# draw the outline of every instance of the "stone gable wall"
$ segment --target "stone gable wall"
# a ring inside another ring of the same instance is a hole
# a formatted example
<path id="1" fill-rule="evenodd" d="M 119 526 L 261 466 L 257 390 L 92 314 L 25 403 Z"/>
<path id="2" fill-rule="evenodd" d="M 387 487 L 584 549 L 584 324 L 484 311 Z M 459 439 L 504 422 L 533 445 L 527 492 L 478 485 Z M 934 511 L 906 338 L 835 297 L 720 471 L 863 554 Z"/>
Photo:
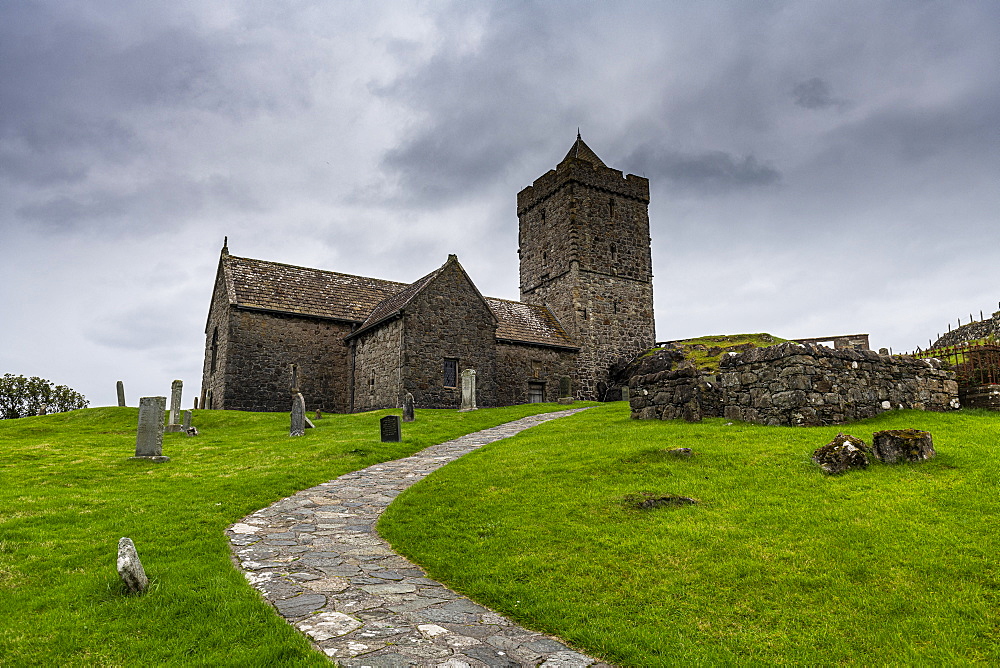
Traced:
<path id="1" fill-rule="evenodd" d="M 206 328 L 206 339 L 201 392 L 199 405 L 204 408 L 223 408 L 222 404 L 225 391 L 226 366 L 229 358 L 230 323 L 229 319 L 230 309 L 224 276 L 221 270 L 217 272 Z M 214 371 L 211 364 L 213 337 L 216 345 L 216 363 Z"/>
<path id="2" fill-rule="evenodd" d="M 401 407 L 403 394 L 400 390 L 403 356 L 404 323 L 401 317 L 381 325 L 359 336 L 353 341 L 354 349 L 354 384 L 353 411 L 363 411 Z"/>
<path id="3" fill-rule="evenodd" d="M 554 402 L 559 398 L 560 380 L 563 376 L 573 377 L 576 366 L 576 353 L 572 351 L 536 346 L 507 343 L 498 343 L 496 355 L 496 376 L 498 391 L 497 400 L 499 405 L 511 405 L 528 403 L 528 385 L 531 381 L 544 383 L 544 402 Z"/>
<path id="4" fill-rule="evenodd" d="M 887 410 L 903 408 L 942 411 L 958 408 L 958 387 L 953 374 L 936 360 L 922 360 L 901 356 L 880 355 L 872 351 L 835 350 L 821 346 L 786 343 L 723 358 L 719 374 L 710 375 L 686 366 L 634 378 L 630 381 L 632 418 L 657 419 L 720 417 L 762 424 L 806 426 L 842 424 L 874 416 Z"/>
<path id="5" fill-rule="evenodd" d="M 219 409 L 280 412 L 291 411 L 291 363 L 299 366 L 299 385 L 308 409 L 329 412 L 345 412 L 348 406 L 348 383 L 350 369 L 347 349 L 343 344 L 343 337 L 350 332 L 350 324 L 227 307 L 227 334 L 225 363 L 217 366 L 217 373 L 208 383 L 213 392 L 213 407 Z"/>
<path id="6" fill-rule="evenodd" d="M 482 299 L 456 261 L 450 264 L 405 307 L 405 337 L 402 367 L 402 394 L 412 393 L 417 407 L 458 408 L 461 402 L 461 371 L 473 368 L 477 373 L 477 406 L 496 406 L 496 320 L 490 308 Z M 458 388 L 444 387 L 444 358 L 458 359 Z"/>

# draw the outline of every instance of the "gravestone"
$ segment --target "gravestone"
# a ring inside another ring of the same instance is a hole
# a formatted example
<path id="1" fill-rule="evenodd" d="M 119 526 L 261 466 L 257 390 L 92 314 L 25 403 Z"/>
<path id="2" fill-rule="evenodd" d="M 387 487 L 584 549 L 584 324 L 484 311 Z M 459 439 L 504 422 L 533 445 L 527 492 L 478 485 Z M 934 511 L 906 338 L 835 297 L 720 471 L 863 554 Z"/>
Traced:
<path id="1" fill-rule="evenodd" d="M 567 376 L 563 376 L 560 378 L 559 393 L 560 398 L 572 396 L 572 379 Z"/>
<path id="2" fill-rule="evenodd" d="M 196 410 L 198 409 L 198 405 L 199 401 L 198 397 L 195 397 L 194 400 L 193 405 L 193 409 Z"/>
<path id="3" fill-rule="evenodd" d="M 628 386 L 621 387 L 621 400 L 626 402 L 630 402 L 630 390 Z"/>
<path id="4" fill-rule="evenodd" d="M 412 393 L 407 393 L 404 397 L 402 412 L 402 422 L 413 422 L 415 418 L 414 413 L 414 399 Z"/>
<path id="5" fill-rule="evenodd" d="M 124 388 L 123 381 L 119 380 L 117 383 L 117 391 L 118 407 L 126 407 Z"/>
<path id="6" fill-rule="evenodd" d="M 381 442 L 401 442 L 401 426 L 400 417 L 395 415 L 389 415 L 380 419 L 380 430 Z"/>
<path id="7" fill-rule="evenodd" d="M 300 393 L 295 393 L 293 397 L 291 413 L 291 419 L 290 436 L 303 436 L 305 432 L 305 404 L 303 395 Z"/>
<path id="8" fill-rule="evenodd" d="M 317 409 L 315 412 L 315 414 L 314 419 L 318 420 L 322 418 L 322 415 L 321 410 Z"/>
<path id="9" fill-rule="evenodd" d="M 181 403 L 183 382 L 180 380 L 173 380 L 171 387 L 171 396 L 170 405 L 169 422 L 166 428 L 166 432 L 180 432 L 183 428 L 178 422 Z"/>
<path id="10" fill-rule="evenodd" d="M 471 411 L 477 409 L 476 402 L 476 371 L 472 369 L 466 369 L 461 373 L 462 382 L 460 411 Z"/>
<path id="11" fill-rule="evenodd" d="M 183 411 L 183 430 L 188 431 L 191 427 L 192 415 L 192 411 L 188 410 L 189 411 Z"/>
<path id="12" fill-rule="evenodd" d="M 36 414 L 38 415 L 36 416 L 43 416 L 47 414 L 47 408 L 48 408 L 47 404 L 41 404 L 37 410 Z"/>
<path id="13" fill-rule="evenodd" d="M 166 406 L 166 397 L 144 397 L 140 399 L 137 431 L 135 456 L 130 458 L 136 460 L 140 459 L 153 461 L 159 463 L 169 461 L 170 458 L 162 455 L 162 445 L 164 429 L 164 413 Z"/>
<path id="14" fill-rule="evenodd" d="M 122 537 L 118 542 L 117 570 L 122 581 L 131 593 L 141 593 L 148 587 L 148 580 L 138 556 L 133 542 L 130 538 Z"/>

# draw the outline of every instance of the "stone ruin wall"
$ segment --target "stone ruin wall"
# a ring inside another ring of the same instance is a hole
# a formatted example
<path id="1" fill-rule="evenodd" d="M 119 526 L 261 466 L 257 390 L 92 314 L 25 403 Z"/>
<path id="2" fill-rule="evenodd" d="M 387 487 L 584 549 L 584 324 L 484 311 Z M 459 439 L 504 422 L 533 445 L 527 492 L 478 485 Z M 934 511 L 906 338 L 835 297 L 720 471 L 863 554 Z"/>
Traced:
<path id="1" fill-rule="evenodd" d="M 787 343 L 723 357 L 718 375 L 711 375 L 685 365 L 679 367 L 632 378 L 630 382 L 630 404 L 632 417 L 638 419 L 676 419 L 698 420 L 704 417 L 717 417 L 769 425 L 813 426 L 842 424 L 875 416 L 887 410 L 906 408 L 937 411 L 953 410 L 959 407 L 958 387 L 953 374 L 937 360 L 922 360 L 901 356 L 880 355 L 872 351 L 836 350 L 821 346 Z"/>

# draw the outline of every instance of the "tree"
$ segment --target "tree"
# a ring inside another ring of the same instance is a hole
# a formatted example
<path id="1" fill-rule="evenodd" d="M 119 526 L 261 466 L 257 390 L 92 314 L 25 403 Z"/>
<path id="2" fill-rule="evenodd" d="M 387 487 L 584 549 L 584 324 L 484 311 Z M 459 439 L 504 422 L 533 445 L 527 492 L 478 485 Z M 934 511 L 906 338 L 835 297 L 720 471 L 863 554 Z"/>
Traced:
<path id="1" fill-rule="evenodd" d="M 36 377 L 27 378 L 21 375 L 6 373 L 0 380 L 0 419 L 10 419 L 36 415 L 44 405 L 47 412 L 63 412 L 87 407 L 89 403 L 83 395 L 64 385 L 55 385 L 50 381 Z"/>

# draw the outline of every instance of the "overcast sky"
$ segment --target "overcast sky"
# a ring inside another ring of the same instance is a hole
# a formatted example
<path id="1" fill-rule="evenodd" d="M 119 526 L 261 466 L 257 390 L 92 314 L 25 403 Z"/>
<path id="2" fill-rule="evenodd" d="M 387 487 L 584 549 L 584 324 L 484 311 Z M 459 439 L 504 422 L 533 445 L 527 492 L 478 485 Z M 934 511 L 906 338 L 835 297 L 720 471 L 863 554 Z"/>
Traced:
<path id="1" fill-rule="evenodd" d="M 205 321 L 223 236 L 235 255 L 409 282 L 440 266 L 454 252 L 485 295 L 518 298 L 516 193 L 561 160 L 578 132 L 608 165 L 650 178 L 657 340 L 721 333 L 767 332 L 787 338 L 870 332 L 873 347 L 910 350 L 983 309 L 988 318 L 1000 301 L 1000 2 L 978 2 L 525 2 L 141 2 L 0 2 L 0 372 L 40 376 L 82 391 L 94 406 L 115 404 L 115 380 L 124 380 L 130 406 L 146 395 L 167 395 L 173 378 L 185 380 L 185 408 L 200 390 Z"/>

